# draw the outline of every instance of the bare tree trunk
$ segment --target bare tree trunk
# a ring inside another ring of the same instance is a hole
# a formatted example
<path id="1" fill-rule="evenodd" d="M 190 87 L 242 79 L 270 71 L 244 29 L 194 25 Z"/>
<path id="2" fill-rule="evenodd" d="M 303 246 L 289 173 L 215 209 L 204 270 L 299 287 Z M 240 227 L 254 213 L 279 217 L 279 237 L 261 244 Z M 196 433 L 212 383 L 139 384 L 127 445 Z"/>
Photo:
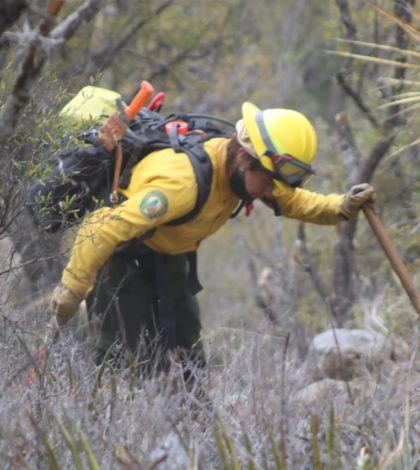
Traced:
<path id="1" fill-rule="evenodd" d="M 13 133 L 24 110 L 30 101 L 32 94 L 32 84 L 40 77 L 47 59 L 47 37 L 51 40 L 66 41 L 75 33 L 82 21 L 90 19 L 99 9 L 101 5 L 101 0 L 86 0 L 84 4 L 75 12 L 53 30 L 54 20 L 57 15 L 64 4 L 64 0 L 51 0 L 46 15 L 40 22 L 36 30 L 31 32 L 29 42 L 24 51 L 19 62 L 17 75 L 9 95 L 2 110 L 0 117 L 0 144 L 3 144 Z"/>
<path id="2" fill-rule="evenodd" d="M 23 33 L 4 33 L 3 37 L 7 37 L 22 47 L 22 53 L 17 55 L 16 76 L 0 114 L 0 169 L 4 177 L 11 160 L 15 157 L 8 150 L 7 142 L 10 136 L 14 133 L 23 114 L 32 97 L 34 84 L 42 75 L 48 56 L 50 46 L 64 43 L 75 34 L 82 22 L 90 20 L 102 6 L 102 0 L 87 0 L 61 23 L 55 26 L 55 20 L 63 5 L 65 0 L 50 0 L 46 11 L 40 11 L 40 20 L 34 30 Z M 41 232 L 33 223 L 31 215 L 25 207 L 26 200 L 23 194 L 24 189 L 19 178 L 25 178 L 15 174 L 12 180 L 15 184 L 7 180 L 0 195 L 0 234 L 7 233 L 20 256 L 23 271 L 28 279 L 32 289 L 36 291 L 58 280 L 62 270 L 59 247 L 61 238 L 61 234 L 51 235 Z M 0 8 L 0 14 L 5 13 L 0 20 L 0 32 L 18 19 L 23 9 L 29 2 L 6 1 Z"/>

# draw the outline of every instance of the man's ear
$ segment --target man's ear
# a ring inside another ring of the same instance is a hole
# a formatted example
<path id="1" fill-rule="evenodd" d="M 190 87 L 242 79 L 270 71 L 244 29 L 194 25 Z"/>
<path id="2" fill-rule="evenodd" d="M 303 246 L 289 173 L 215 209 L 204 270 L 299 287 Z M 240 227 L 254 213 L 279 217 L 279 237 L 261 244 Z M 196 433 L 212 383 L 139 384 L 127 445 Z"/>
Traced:
<path id="1" fill-rule="evenodd" d="M 244 148 L 240 147 L 237 152 L 237 156 L 236 160 L 237 162 L 237 166 L 240 171 L 244 171 L 246 170 L 248 166 L 248 162 L 246 157 L 247 153 Z"/>

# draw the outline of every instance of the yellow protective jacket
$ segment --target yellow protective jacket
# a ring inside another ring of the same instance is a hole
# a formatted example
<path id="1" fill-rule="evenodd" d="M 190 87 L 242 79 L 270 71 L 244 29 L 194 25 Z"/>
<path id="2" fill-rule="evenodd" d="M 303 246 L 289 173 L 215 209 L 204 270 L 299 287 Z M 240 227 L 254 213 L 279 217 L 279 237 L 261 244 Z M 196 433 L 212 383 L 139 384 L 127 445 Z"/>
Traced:
<path id="1" fill-rule="evenodd" d="M 68 264 L 63 273 L 62 282 L 74 292 L 83 295 L 92 287 L 99 270 L 119 244 L 139 237 L 149 230 L 158 228 L 152 236 L 144 241 L 147 246 L 158 252 L 170 254 L 178 254 L 196 250 L 201 241 L 215 232 L 227 221 L 239 201 L 231 189 L 226 168 L 228 138 L 215 138 L 205 142 L 205 148 L 209 155 L 213 166 L 213 174 L 210 194 L 202 209 L 194 219 L 181 225 L 171 226 L 164 224 L 191 212 L 195 205 L 198 191 L 195 175 L 187 155 L 169 149 L 153 152 L 135 166 L 128 188 L 123 193 L 127 198 L 122 204 L 113 208 L 107 207 L 97 210 L 85 218 L 77 235 Z M 274 193 L 285 216 L 319 224 L 335 224 L 341 220 L 338 214 L 343 195 L 331 194 L 327 196 L 297 188 L 292 194 L 283 194 L 278 190 Z"/>

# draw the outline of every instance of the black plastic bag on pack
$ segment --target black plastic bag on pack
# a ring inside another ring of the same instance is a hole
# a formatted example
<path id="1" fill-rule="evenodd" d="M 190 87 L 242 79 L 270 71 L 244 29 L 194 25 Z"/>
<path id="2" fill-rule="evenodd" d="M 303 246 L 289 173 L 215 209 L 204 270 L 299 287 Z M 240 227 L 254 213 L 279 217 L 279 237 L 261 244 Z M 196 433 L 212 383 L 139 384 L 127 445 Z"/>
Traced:
<path id="1" fill-rule="evenodd" d="M 29 188 L 29 201 L 28 206 L 31 212 L 35 224 L 44 231 L 53 232 L 67 228 L 81 220 L 87 212 L 96 208 L 104 202 L 104 189 L 110 187 L 109 180 L 113 170 L 113 159 L 111 155 L 99 146 L 75 148 L 71 150 L 59 152 L 55 155 L 51 165 L 51 170 L 44 178 L 33 181 Z"/>

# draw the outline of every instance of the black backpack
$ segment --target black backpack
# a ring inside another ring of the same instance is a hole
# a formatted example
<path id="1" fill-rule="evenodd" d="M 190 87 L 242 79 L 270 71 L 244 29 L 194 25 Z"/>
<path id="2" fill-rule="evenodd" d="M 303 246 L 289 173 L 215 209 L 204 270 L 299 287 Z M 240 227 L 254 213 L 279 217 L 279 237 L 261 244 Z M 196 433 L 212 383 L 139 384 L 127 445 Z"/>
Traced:
<path id="1" fill-rule="evenodd" d="M 29 207 L 35 224 L 44 231 L 53 232 L 64 229 L 81 220 L 87 212 L 104 205 L 110 205 L 110 195 L 116 160 L 114 152 L 105 151 L 98 139 L 99 126 L 84 133 L 79 137 L 84 141 L 84 146 L 58 152 L 49 164 L 51 169 L 46 176 L 31 183 L 29 190 Z M 194 209 L 190 213 L 168 223 L 174 225 L 179 225 L 194 218 L 206 202 L 211 188 L 212 174 L 212 167 L 210 159 L 203 146 L 204 142 L 212 138 L 219 137 L 232 138 L 235 133 L 234 124 L 227 120 L 211 116 L 194 114 L 173 114 L 166 116 L 158 112 L 143 108 L 130 123 L 121 143 L 123 158 L 119 187 L 124 189 L 128 187 L 132 170 L 140 160 L 153 151 L 171 147 L 176 152 L 183 152 L 187 154 L 195 173 L 199 191 Z"/>

